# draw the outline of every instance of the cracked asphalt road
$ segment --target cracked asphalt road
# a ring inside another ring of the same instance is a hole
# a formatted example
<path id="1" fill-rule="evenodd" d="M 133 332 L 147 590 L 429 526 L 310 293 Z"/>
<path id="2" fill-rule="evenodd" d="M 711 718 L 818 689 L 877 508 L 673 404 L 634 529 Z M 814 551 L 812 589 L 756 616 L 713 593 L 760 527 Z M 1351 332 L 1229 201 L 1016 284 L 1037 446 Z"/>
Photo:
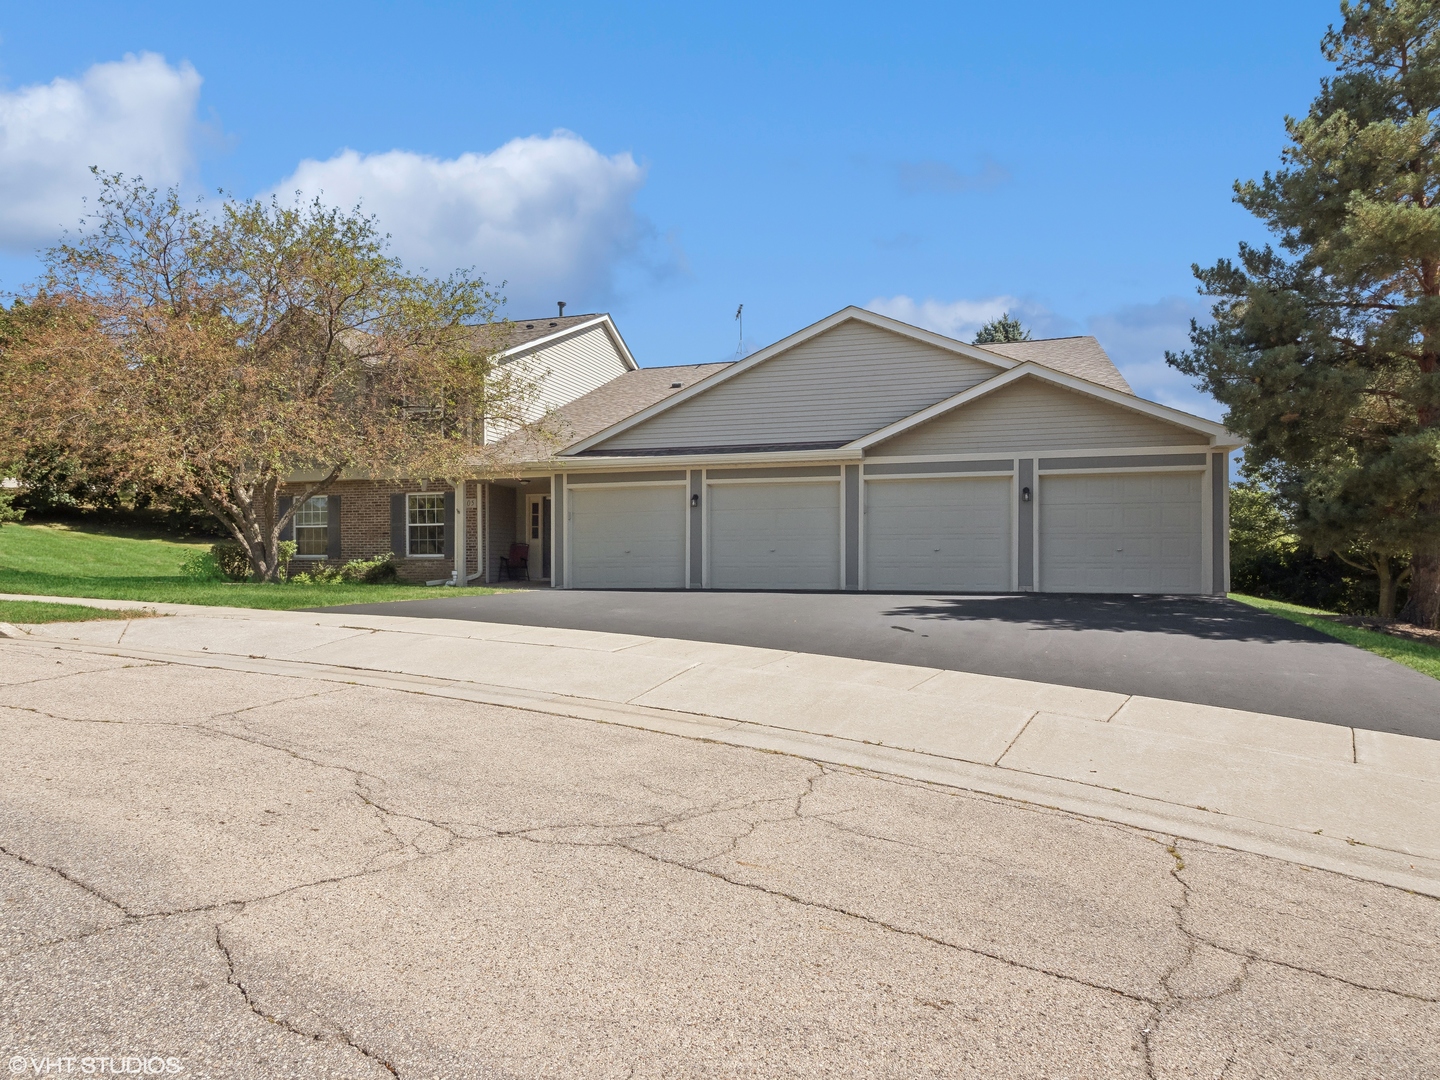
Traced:
<path id="1" fill-rule="evenodd" d="M 1414 1077 L 1440 1075 L 1440 901 L 1384 886 L 998 798 L 702 741 L 401 691 L 0 645 L 0 722 L 6 761 L 0 786 L 0 1039 L 6 1057 L 177 1056 L 189 1077 L 952 1076 L 1019 1077 Z"/>

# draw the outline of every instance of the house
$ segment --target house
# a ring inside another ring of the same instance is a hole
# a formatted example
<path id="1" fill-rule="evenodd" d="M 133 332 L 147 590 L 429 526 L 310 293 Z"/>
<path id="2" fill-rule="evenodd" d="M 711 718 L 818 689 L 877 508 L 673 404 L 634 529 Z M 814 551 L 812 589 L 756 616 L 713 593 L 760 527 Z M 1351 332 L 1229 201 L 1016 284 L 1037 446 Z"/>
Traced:
<path id="1" fill-rule="evenodd" d="M 338 550 L 349 558 L 351 531 L 374 549 L 376 526 L 351 518 L 373 513 L 390 527 L 388 547 L 403 555 L 402 573 L 415 578 L 415 560 L 430 560 L 429 578 L 495 579 L 512 542 L 529 545 L 529 576 L 560 588 L 842 590 L 846 591 L 1224 593 L 1228 584 L 1227 455 L 1242 443 L 1222 425 L 1137 397 L 1093 337 L 1077 337 L 976 346 L 851 306 L 735 363 L 626 369 L 553 406 L 567 436 L 558 452 L 543 452 L 518 431 L 500 444 L 515 464 L 509 476 L 467 482 L 459 492 L 433 492 L 418 484 L 388 490 L 389 512 L 348 480 L 335 489 L 345 508 Z"/>

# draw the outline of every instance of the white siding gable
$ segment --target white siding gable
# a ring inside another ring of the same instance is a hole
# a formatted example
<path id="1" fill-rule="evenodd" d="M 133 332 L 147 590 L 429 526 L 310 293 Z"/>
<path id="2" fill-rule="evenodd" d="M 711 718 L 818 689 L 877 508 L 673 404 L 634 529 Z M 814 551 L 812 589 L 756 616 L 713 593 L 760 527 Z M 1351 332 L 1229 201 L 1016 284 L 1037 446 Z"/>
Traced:
<path id="1" fill-rule="evenodd" d="M 999 374 L 999 368 L 893 332 L 853 320 L 839 324 L 591 448 L 590 452 L 688 447 L 710 447 L 852 441 Z"/>
<path id="2" fill-rule="evenodd" d="M 547 411 L 569 403 L 624 374 L 630 368 L 603 325 L 596 325 L 580 333 L 518 354 L 505 362 L 523 365 L 531 377 L 539 380 L 540 388 L 536 404 L 528 420 L 536 420 Z M 509 433 L 498 424 L 487 435 L 487 441 L 494 442 Z"/>
<path id="3" fill-rule="evenodd" d="M 1208 444 L 1208 436 L 1028 376 L 870 448 L 870 456 L 895 456 L 986 453 L 1017 454 L 1055 450 L 1143 447 Z"/>

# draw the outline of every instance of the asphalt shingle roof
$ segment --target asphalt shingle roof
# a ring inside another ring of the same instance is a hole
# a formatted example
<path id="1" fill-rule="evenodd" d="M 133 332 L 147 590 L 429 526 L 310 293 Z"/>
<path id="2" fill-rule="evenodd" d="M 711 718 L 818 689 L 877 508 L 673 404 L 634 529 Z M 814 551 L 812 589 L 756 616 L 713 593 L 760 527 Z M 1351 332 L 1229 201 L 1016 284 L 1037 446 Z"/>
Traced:
<path id="1" fill-rule="evenodd" d="M 601 317 L 601 312 L 560 317 L 556 316 L 531 319 L 511 319 L 504 327 L 504 348 L 509 349 L 557 333 L 575 326 Z"/>
<path id="2" fill-rule="evenodd" d="M 642 368 L 624 373 L 611 381 L 555 410 L 552 416 L 559 437 L 557 442 L 542 447 L 534 437 L 520 431 L 501 442 L 500 449 L 502 456 L 517 461 L 548 458 L 552 454 L 594 434 L 730 366 L 731 361 L 718 363 Z"/>
<path id="3" fill-rule="evenodd" d="M 1031 362 L 1125 393 L 1134 395 L 1132 389 L 1093 336 L 1075 336 L 1059 338 L 1003 343 L 993 343 L 975 346 L 1016 361 Z"/>

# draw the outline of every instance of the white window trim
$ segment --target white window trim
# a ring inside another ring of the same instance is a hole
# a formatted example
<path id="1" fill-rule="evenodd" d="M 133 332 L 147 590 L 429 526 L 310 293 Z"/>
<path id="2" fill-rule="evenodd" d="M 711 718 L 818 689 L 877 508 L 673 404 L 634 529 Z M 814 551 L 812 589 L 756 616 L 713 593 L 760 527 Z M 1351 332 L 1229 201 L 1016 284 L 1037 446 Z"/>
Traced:
<path id="1" fill-rule="evenodd" d="M 295 554 L 290 561 L 321 562 L 328 560 L 328 556 L 330 520 L 328 496 L 320 495 L 301 503 L 291 521 L 292 542 L 296 543 L 298 549 L 299 531 L 305 528 L 313 528 L 317 526 L 303 525 L 299 523 L 300 514 L 304 511 L 305 503 L 317 498 L 326 499 L 326 524 L 322 527 L 326 530 L 327 552 L 322 554 Z"/>
<path id="2" fill-rule="evenodd" d="M 410 520 L 411 499 L 417 497 L 435 497 L 441 499 L 442 517 L 441 525 L 443 538 L 443 493 L 427 492 L 411 492 L 406 494 L 406 519 L 405 524 L 406 558 L 420 560 L 442 560 L 446 557 L 443 552 L 434 554 L 414 554 L 410 552 L 412 524 Z"/>

